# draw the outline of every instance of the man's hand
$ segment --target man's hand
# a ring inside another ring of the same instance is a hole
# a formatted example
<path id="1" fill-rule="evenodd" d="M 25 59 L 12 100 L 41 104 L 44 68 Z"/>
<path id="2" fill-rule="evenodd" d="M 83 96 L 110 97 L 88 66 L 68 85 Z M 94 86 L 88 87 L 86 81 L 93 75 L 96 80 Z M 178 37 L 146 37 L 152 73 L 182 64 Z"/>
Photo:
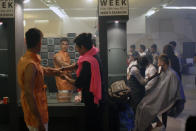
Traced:
<path id="1" fill-rule="evenodd" d="M 82 98 L 81 93 L 80 91 L 79 93 L 76 97 L 75 95 L 75 102 L 77 103 L 81 102 Z"/>
<path id="2" fill-rule="evenodd" d="M 66 66 L 60 69 L 63 71 L 67 71 L 74 70 L 77 68 L 77 63 L 74 63 L 74 64 L 67 66 Z"/>

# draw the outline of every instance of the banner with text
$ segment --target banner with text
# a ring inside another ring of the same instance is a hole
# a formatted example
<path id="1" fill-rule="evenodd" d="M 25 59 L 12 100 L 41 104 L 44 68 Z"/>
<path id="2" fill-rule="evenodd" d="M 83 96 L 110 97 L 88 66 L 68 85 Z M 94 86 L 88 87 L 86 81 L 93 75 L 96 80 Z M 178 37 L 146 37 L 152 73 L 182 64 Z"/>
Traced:
<path id="1" fill-rule="evenodd" d="M 120 16 L 129 15 L 129 1 L 127 0 L 99 0 L 99 16 Z"/>
<path id="2" fill-rule="evenodd" d="M 15 14 L 15 7 L 14 0 L 0 0 L 0 18 L 14 18 Z"/>

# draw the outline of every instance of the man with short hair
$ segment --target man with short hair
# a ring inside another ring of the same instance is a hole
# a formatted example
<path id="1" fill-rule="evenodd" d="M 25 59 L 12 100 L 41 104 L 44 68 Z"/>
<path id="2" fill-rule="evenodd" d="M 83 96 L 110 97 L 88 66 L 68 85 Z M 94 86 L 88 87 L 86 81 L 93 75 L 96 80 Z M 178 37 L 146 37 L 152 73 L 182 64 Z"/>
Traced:
<path id="1" fill-rule="evenodd" d="M 66 66 L 69 66 L 71 63 L 69 53 L 67 52 L 68 48 L 68 44 L 69 42 L 67 38 L 62 38 L 60 41 L 61 50 L 57 53 L 55 54 L 54 59 L 54 64 L 56 68 L 62 68 Z M 63 78 L 57 76 L 55 79 L 56 79 L 56 84 L 58 91 L 57 98 L 59 102 L 66 102 L 70 101 L 71 98 L 66 96 L 70 96 L 70 90 L 71 92 L 74 88 L 74 86 L 67 81 L 68 80 L 62 79 Z M 69 75 L 71 78 L 71 73 L 72 72 L 68 71 L 63 72 L 67 75 Z"/>
<path id="2" fill-rule="evenodd" d="M 128 62 L 128 65 L 134 60 L 130 57 L 134 55 L 135 56 L 139 56 L 139 54 L 136 50 L 135 51 L 136 47 L 133 43 L 133 45 L 130 45 L 130 51 L 128 55 L 129 56 L 128 60 L 127 64 Z"/>
<path id="3" fill-rule="evenodd" d="M 46 91 L 47 86 L 45 85 L 44 80 L 44 75 L 52 76 L 61 74 L 61 70 L 59 69 L 55 69 L 41 66 L 40 61 L 41 63 L 41 59 L 38 53 L 40 52 L 41 46 L 41 41 L 43 36 L 42 32 L 38 29 L 34 28 L 31 28 L 26 32 L 25 37 L 27 48 L 27 50 L 25 54 L 19 60 L 17 68 L 18 82 L 21 89 L 21 103 L 24 114 L 24 119 L 26 124 L 30 131 L 47 131 L 48 125 L 48 109 Z"/>
<path id="4" fill-rule="evenodd" d="M 139 53 L 140 57 L 146 56 L 146 51 L 145 53 L 146 49 L 145 45 L 140 44 L 142 45 L 140 45 Z"/>
<path id="5" fill-rule="evenodd" d="M 157 51 L 157 46 L 158 45 L 154 44 L 150 46 L 152 47 L 151 48 L 150 51 L 153 58 L 153 60 L 152 64 L 156 65 L 157 66 L 158 65 L 158 61 L 159 53 Z"/>

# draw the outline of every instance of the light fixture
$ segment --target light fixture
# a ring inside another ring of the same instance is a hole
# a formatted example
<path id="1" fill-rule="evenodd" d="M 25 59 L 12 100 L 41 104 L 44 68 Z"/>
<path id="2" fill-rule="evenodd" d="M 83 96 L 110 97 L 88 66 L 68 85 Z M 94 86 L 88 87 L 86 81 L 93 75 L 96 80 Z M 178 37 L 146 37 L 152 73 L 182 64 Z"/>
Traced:
<path id="1" fill-rule="evenodd" d="M 49 11 L 51 9 L 47 8 L 25 8 L 24 11 Z"/>
<path id="2" fill-rule="evenodd" d="M 48 20 L 34 20 L 34 23 L 48 23 L 50 21 Z"/>
<path id="3" fill-rule="evenodd" d="M 93 0 L 86 0 L 89 2 L 93 2 Z"/>
<path id="4" fill-rule="evenodd" d="M 65 13 L 63 9 L 60 8 L 55 6 L 50 6 L 52 7 L 49 7 L 53 12 L 61 18 L 63 18 L 68 17 L 66 13 Z"/>
<path id="5" fill-rule="evenodd" d="M 57 2 L 54 0 L 40 0 L 43 2 L 47 4 L 53 4 Z"/>
<path id="6" fill-rule="evenodd" d="M 176 9 L 180 10 L 178 9 L 187 10 L 196 10 L 196 6 L 180 6 L 182 7 L 178 6 L 163 6 L 163 9 Z"/>
<path id="7" fill-rule="evenodd" d="M 97 20 L 99 18 L 95 17 L 70 17 L 70 19 L 81 20 Z"/>
<path id="8" fill-rule="evenodd" d="M 24 0 L 23 3 L 25 4 L 30 2 L 30 0 Z"/>
<path id="9" fill-rule="evenodd" d="M 0 21 L 0 26 L 4 25 L 2 24 L 4 23 Z"/>
<path id="10" fill-rule="evenodd" d="M 155 14 L 155 10 L 150 10 L 146 13 L 146 17 L 150 17 L 151 15 Z"/>
<path id="11" fill-rule="evenodd" d="M 23 24 L 25 28 L 26 25 L 26 20 L 23 20 Z"/>
<path id="12" fill-rule="evenodd" d="M 145 15 L 147 17 L 149 17 L 153 15 L 160 10 L 157 8 L 152 8 L 148 11 L 147 12 Z"/>
<path id="13" fill-rule="evenodd" d="M 68 17 L 68 16 L 64 10 L 57 4 L 56 0 L 39 0 L 42 2 L 47 6 L 48 6 L 50 10 L 51 10 L 57 15 L 61 18 L 63 19 L 67 17 Z"/>
<path id="14" fill-rule="evenodd" d="M 118 24 L 120 22 L 116 20 L 115 23 L 116 24 Z"/>

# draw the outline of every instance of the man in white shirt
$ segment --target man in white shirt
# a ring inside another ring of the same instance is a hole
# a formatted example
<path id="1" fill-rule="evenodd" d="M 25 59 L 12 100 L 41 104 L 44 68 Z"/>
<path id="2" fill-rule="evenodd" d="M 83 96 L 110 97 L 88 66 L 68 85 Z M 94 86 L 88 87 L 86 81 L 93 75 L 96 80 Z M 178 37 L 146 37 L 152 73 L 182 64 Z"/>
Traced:
<path id="1" fill-rule="evenodd" d="M 146 56 L 146 52 L 144 51 L 146 51 L 146 47 L 144 45 L 140 45 L 139 53 L 140 57 Z"/>

